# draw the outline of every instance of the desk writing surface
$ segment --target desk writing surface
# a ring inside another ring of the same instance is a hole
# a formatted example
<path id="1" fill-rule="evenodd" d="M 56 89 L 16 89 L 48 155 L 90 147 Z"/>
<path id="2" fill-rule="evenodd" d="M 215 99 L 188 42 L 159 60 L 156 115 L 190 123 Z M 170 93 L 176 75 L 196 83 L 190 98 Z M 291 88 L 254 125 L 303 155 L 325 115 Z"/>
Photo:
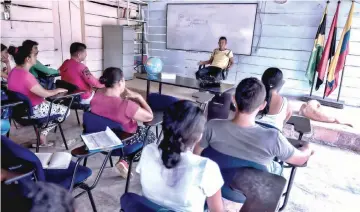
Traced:
<path id="1" fill-rule="evenodd" d="M 234 87 L 234 85 L 233 84 L 221 83 L 220 87 L 200 87 L 199 82 L 198 80 L 191 78 L 184 77 L 178 76 L 177 75 L 175 79 L 162 79 L 160 75 L 153 76 L 149 76 L 146 74 L 141 74 L 136 73 L 134 76 L 139 79 L 146 80 L 154 82 L 158 82 L 164 84 L 172 85 L 182 87 L 200 90 L 204 90 L 213 92 L 218 93 L 223 93 L 228 91 Z"/>

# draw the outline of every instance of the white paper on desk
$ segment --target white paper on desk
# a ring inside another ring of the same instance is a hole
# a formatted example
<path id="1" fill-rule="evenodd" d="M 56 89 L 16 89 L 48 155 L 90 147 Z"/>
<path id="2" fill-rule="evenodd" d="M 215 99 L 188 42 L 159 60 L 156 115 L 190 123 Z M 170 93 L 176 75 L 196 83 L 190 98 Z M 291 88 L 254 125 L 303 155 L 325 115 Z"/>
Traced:
<path id="1" fill-rule="evenodd" d="M 161 74 L 161 78 L 164 79 L 176 79 L 176 74 L 172 73 L 170 73 L 162 72 Z"/>
<path id="2" fill-rule="evenodd" d="M 54 153 L 35 153 L 35 154 L 39 159 L 44 169 L 66 169 L 68 168 L 72 158 L 71 154 L 70 154 L 66 152 L 56 152 Z"/>
<path id="3" fill-rule="evenodd" d="M 83 140 L 87 147 L 89 151 L 94 151 L 104 149 L 109 149 L 114 147 L 121 146 L 123 145 L 121 141 L 112 130 L 108 127 L 107 127 L 105 131 L 83 135 L 81 135 L 82 140 Z"/>

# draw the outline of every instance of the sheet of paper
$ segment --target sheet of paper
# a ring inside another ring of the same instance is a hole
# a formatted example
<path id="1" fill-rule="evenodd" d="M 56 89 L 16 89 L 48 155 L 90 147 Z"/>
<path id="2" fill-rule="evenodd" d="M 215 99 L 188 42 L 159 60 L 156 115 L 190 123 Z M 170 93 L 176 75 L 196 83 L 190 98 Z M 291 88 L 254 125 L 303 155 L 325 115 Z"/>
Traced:
<path id="1" fill-rule="evenodd" d="M 66 169 L 68 168 L 72 158 L 71 154 L 70 154 L 66 152 L 56 152 L 52 154 L 51 159 L 49 164 L 48 169 Z"/>
<path id="2" fill-rule="evenodd" d="M 122 143 L 121 141 L 111 129 L 107 127 L 105 131 L 94 133 L 83 135 L 81 135 L 82 138 L 85 143 L 90 151 L 94 150 L 103 149 L 109 148 L 122 145 Z"/>
<path id="3" fill-rule="evenodd" d="M 39 159 L 41 163 L 43 168 L 45 169 L 47 168 L 53 153 L 35 153 L 35 154 Z"/>

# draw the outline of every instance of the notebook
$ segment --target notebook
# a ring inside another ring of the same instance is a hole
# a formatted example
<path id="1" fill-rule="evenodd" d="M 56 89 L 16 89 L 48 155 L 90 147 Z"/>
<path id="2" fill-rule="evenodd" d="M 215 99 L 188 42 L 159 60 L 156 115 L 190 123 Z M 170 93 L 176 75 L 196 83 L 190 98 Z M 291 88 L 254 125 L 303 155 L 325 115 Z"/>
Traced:
<path id="1" fill-rule="evenodd" d="M 53 153 L 35 153 L 35 154 L 39 159 L 44 169 L 68 169 L 70 163 L 72 158 L 72 155 L 66 152 L 57 152 Z"/>
<path id="2" fill-rule="evenodd" d="M 101 150 L 111 149 L 124 146 L 123 145 L 123 143 L 109 127 L 107 127 L 105 131 L 100 132 L 81 135 L 81 137 L 90 152 L 93 152 Z"/>

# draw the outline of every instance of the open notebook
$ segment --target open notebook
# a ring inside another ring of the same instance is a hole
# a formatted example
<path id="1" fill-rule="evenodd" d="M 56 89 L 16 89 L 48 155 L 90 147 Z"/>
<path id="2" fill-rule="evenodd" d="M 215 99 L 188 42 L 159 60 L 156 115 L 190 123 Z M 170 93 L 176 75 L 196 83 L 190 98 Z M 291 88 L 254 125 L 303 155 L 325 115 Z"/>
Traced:
<path id="1" fill-rule="evenodd" d="M 66 152 L 56 152 L 54 153 L 35 153 L 35 154 L 39 159 L 44 169 L 66 169 L 68 168 L 72 158 L 71 154 L 70 154 Z"/>
<path id="2" fill-rule="evenodd" d="M 81 136 L 82 139 L 86 145 L 89 151 L 92 152 L 102 150 L 110 149 L 123 146 L 123 144 L 121 141 L 112 130 L 108 127 L 107 127 L 105 131 L 104 131 L 82 135 Z"/>

